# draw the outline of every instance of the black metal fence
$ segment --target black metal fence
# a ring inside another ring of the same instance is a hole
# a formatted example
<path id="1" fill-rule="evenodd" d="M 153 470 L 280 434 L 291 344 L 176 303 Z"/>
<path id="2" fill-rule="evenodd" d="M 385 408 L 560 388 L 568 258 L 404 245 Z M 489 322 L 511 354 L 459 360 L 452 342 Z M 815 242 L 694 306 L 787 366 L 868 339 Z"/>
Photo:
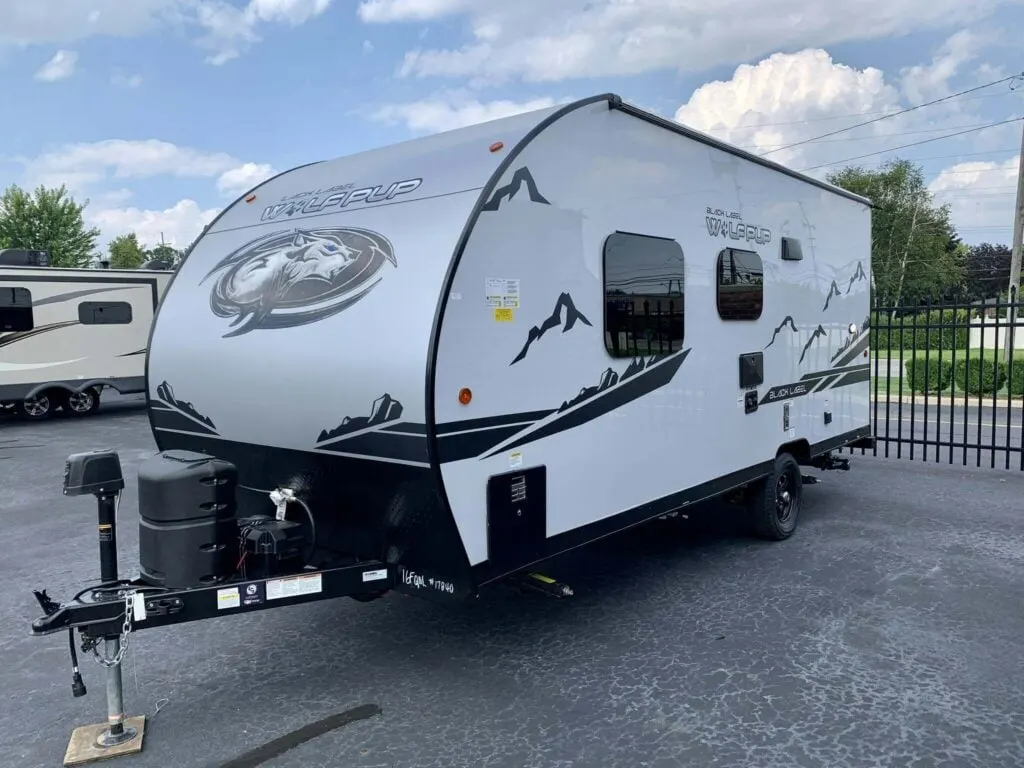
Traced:
<path id="1" fill-rule="evenodd" d="M 870 317 L 871 379 L 871 415 L 876 444 L 871 453 L 881 456 L 1024 471 L 1024 303 L 1014 290 L 1007 297 L 984 302 L 953 301 L 901 307 L 875 306 Z"/>

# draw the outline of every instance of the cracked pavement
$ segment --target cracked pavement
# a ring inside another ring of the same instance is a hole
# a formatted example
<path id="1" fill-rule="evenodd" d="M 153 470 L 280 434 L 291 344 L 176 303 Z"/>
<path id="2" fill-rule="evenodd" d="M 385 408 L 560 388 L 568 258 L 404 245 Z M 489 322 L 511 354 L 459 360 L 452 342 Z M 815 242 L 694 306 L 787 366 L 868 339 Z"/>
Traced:
<path id="1" fill-rule="evenodd" d="M 380 705 L 382 714 L 330 731 L 262 764 L 268 768 L 332 767 L 665 768 L 672 766 L 784 768 L 1024 766 L 1024 629 L 1019 592 L 1024 577 L 1024 473 L 853 456 L 851 472 L 820 473 L 822 483 L 806 488 L 803 519 L 792 540 L 771 544 L 748 539 L 717 506 L 703 507 L 682 525 L 653 524 L 560 558 L 543 571 L 572 585 L 577 597 L 561 601 L 499 589 L 468 605 L 439 605 L 396 594 L 366 605 L 342 599 L 142 632 L 134 636 L 124 667 L 127 711 L 149 716 L 143 753 L 109 763 L 123 768 L 216 766 L 313 721 L 364 704 Z M 72 699 L 66 634 L 32 639 L 28 625 L 39 613 L 30 589 L 44 587 L 61 600 L 98 577 L 93 500 L 62 498 L 60 485 L 65 455 L 102 446 L 120 450 L 128 486 L 119 511 L 120 572 L 134 575 L 138 542 L 134 470 L 155 449 L 144 411 L 113 401 L 91 420 L 28 425 L 0 418 L 0 513 L 6 535 L 0 573 L 6 588 L 0 598 L 0 748 L 5 766 L 59 766 L 72 728 L 105 719 L 102 669 L 90 658 L 80 658 L 89 696 Z"/>

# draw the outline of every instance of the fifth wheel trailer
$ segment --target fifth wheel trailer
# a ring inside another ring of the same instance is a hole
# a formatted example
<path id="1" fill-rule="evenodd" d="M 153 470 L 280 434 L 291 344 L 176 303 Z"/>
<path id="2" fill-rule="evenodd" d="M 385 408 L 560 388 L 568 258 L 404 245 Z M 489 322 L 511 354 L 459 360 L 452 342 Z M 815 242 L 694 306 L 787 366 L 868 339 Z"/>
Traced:
<path id="1" fill-rule="evenodd" d="M 98 408 L 102 391 L 106 386 L 124 394 L 144 392 L 147 343 L 156 308 L 172 273 L 164 270 L 122 270 L 72 269 L 45 266 L 46 260 L 14 258 L 46 252 L 7 252 L 0 252 L 0 408 L 15 409 L 24 419 L 46 419 L 59 408 L 74 416 L 90 414 Z M 39 266 L 23 266 L 28 260 Z"/>
<path id="2" fill-rule="evenodd" d="M 611 95 L 600 96 L 293 169 L 259 185 L 223 211 L 201 236 L 173 277 L 154 320 L 146 371 L 150 422 L 159 452 L 139 468 L 140 577 L 110 588 L 108 601 L 48 603 L 33 629 L 40 634 L 76 627 L 87 637 L 127 638 L 127 631 L 344 595 L 368 599 L 393 590 L 440 599 L 471 597 L 485 584 L 530 571 L 550 556 L 714 496 L 730 494 L 743 504 L 755 533 L 784 540 L 796 527 L 803 490 L 801 466 L 849 467 L 834 451 L 870 443 L 868 366 L 871 202 L 640 110 Z M 112 499 L 125 486 L 116 452 L 72 455 L 65 472 L 65 494 L 96 494 L 102 529 L 110 531 Z"/>

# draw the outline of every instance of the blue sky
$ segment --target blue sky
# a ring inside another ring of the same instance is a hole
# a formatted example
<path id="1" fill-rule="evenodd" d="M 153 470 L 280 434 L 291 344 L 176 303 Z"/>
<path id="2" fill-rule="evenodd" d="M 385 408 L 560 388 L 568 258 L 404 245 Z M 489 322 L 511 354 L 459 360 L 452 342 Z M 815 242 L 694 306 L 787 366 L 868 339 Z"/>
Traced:
<path id="1" fill-rule="evenodd" d="M 132 229 L 149 244 L 161 238 L 184 247 L 219 209 L 267 174 L 297 165 L 606 90 L 741 146 L 762 152 L 1007 76 L 1024 70 L 1019 41 L 1024 28 L 1024 0 L 860 0 L 844 3 L 798 0 L 723 0 L 715 5 L 686 0 L 397 0 L 12 0 L 0 4 L 0 87 L 6 107 L 0 126 L 0 185 L 67 184 L 77 198 L 91 200 L 85 215 L 108 238 Z M 952 205 L 955 221 L 966 241 L 1009 242 L 1021 124 L 1017 122 L 859 160 L 869 167 L 897 154 L 921 160 L 937 199 Z M 796 169 L 810 168 L 1024 115 L 1024 81 L 1015 92 L 1004 82 L 968 96 L 770 155 Z"/>

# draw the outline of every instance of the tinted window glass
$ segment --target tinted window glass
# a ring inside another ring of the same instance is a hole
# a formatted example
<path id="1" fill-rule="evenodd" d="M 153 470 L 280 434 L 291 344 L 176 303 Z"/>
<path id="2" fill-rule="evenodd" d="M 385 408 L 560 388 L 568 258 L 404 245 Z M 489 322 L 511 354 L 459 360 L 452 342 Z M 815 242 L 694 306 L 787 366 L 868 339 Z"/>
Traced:
<path id="1" fill-rule="evenodd" d="M 720 317 L 724 320 L 757 320 L 761 316 L 763 305 L 763 262 L 756 252 L 733 249 L 725 249 L 719 253 L 717 271 L 717 306 Z"/>
<path id="2" fill-rule="evenodd" d="M 10 287 L 0 285 L 0 332 L 19 332 L 32 330 L 34 326 L 31 293 L 28 289 L 21 287 Z"/>
<path id="3" fill-rule="evenodd" d="M 129 324 L 132 320 L 132 313 L 131 304 L 124 302 L 82 302 L 78 308 L 80 322 L 85 325 L 108 324 Z"/>
<path id="4" fill-rule="evenodd" d="M 654 354 L 667 354 L 682 349 L 684 334 L 684 261 L 682 249 L 675 240 L 620 232 L 616 232 L 607 238 L 604 249 L 605 325 L 605 347 L 613 357 L 630 357 Z"/>

